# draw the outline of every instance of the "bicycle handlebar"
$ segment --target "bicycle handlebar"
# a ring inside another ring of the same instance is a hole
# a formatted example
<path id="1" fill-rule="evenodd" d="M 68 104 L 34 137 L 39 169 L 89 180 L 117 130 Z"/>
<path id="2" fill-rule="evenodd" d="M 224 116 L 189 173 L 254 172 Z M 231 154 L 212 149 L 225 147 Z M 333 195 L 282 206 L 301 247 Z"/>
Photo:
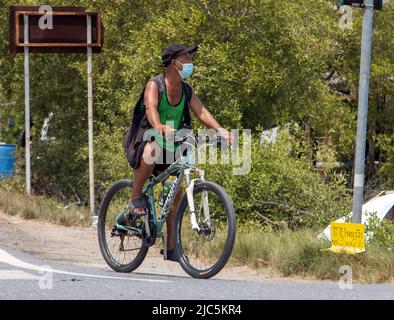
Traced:
<path id="1" fill-rule="evenodd" d="M 217 136 L 213 138 L 208 136 L 200 136 L 196 137 L 191 130 L 186 135 L 184 130 L 180 130 L 175 132 L 170 136 L 164 138 L 170 142 L 178 144 L 187 143 L 192 144 L 198 147 L 204 144 L 209 146 L 213 146 L 218 147 L 227 146 L 228 144 L 227 140 L 220 136 Z M 157 133 L 144 137 L 144 141 L 155 141 L 151 138 L 159 137 L 163 137 L 162 134 L 157 131 Z"/>
<path id="2" fill-rule="evenodd" d="M 220 147 L 223 145 L 227 145 L 228 144 L 226 140 L 222 137 L 220 136 L 216 137 L 214 141 L 211 141 L 211 138 L 207 136 L 206 136 L 204 140 L 192 138 L 193 139 L 193 143 L 197 145 L 197 146 L 202 144 L 203 143 L 213 146 Z M 189 142 L 189 139 L 192 137 L 189 135 L 178 137 L 176 136 L 176 132 L 175 134 L 174 141 L 176 143 L 182 143 Z"/>

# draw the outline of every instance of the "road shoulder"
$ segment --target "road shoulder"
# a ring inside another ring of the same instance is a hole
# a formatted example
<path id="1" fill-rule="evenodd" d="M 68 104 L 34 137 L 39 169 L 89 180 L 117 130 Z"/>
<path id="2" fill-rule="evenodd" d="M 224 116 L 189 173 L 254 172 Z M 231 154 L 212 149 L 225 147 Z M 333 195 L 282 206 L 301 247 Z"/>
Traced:
<path id="1" fill-rule="evenodd" d="M 101 255 L 97 239 L 97 233 L 96 228 L 90 227 L 67 227 L 46 222 L 34 220 L 26 220 L 18 216 L 9 216 L 0 211 L 0 244 L 32 255 L 46 260 L 62 262 L 85 266 L 104 268 L 108 268 Z M 227 266 L 214 278 L 229 280 L 262 281 L 277 282 L 314 283 L 331 282 L 329 281 L 323 281 L 310 278 L 292 277 L 283 277 L 269 269 L 255 270 L 245 266 Z M 186 274 L 177 263 L 169 262 L 163 260 L 159 253 L 160 243 L 150 249 L 146 259 L 136 272 L 141 273 L 177 276 L 186 277 Z"/>

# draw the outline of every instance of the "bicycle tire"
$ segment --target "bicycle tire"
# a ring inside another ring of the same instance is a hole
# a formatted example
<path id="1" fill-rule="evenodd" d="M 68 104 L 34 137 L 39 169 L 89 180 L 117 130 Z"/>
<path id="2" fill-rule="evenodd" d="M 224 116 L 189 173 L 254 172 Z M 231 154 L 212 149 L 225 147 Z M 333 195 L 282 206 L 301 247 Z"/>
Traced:
<path id="1" fill-rule="evenodd" d="M 115 194 L 123 189 L 128 188 L 133 188 L 133 181 L 124 179 L 117 182 L 113 185 L 111 187 L 103 198 L 99 212 L 98 223 L 97 227 L 99 244 L 101 252 L 105 261 L 114 271 L 124 273 L 129 273 L 133 271 L 139 267 L 144 260 L 146 256 L 149 249 L 144 243 L 144 240 L 138 253 L 132 261 L 128 264 L 122 265 L 116 262 L 110 253 L 106 239 L 105 229 L 107 212 L 109 205 Z"/>
<path id="2" fill-rule="evenodd" d="M 192 277 L 200 279 L 207 279 L 212 277 L 221 271 L 228 261 L 231 255 L 234 246 L 236 234 L 236 219 L 234 209 L 230 198 L 227 193 L 222 187 L 215 183 L 207 181 L 203 181 L 195 184 L 193 197 L 197 193 L 205 190 L 210 191 L 216 194 L 220 200 L 225 210 L 228 221 L 228 230 L 227 239 L 222 254 L 216 263 L 208 269 L 200 270 L 190 264 L 186 256 L 182 247 L 181 236 L 181 226 L 183 218 L 185 216 L 186 208 L 189 206 L 186 193 L 182 198 L 177 210 L 175 222 L 175 247 L 179 260 L 179 262 L 184 271 Z"/>

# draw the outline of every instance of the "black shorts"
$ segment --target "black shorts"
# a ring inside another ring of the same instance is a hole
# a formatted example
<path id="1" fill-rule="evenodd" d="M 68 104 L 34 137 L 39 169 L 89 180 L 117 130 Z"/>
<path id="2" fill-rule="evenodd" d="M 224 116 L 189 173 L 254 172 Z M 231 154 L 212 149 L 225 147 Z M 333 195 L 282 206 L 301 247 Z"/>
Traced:
<path id="1" fill-rule="evenodd" d="M 158 159 L 157 160 L 153 171 L 153 175 L 157 176 L 163 172 L 173 163 L 182 156 L 186 156 L 188 149 L 183 149 L 181 145 L 175 152 L 169 151 L 162 148 L 160 148 L 160 154 Z"/>
<path id="2" fill-rule="evenodd" d="M 161 148 L 161 152 L 158 159 L 157 160 L 153 171 L 153 175 L 157 176 L 161 174 L 163 172 L 174 162 L 175 162 L 175 153 L 172 152 Z"/>

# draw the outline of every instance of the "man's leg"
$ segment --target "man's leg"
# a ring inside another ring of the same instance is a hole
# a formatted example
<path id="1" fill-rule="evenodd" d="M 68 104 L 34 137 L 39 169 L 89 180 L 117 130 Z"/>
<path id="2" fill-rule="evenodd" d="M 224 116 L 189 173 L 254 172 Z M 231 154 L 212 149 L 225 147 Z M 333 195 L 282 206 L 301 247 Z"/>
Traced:
<path id="1" fill-rule="evenodd" d="M 172 249 L 175 247 L 174 238 L 175 234 L 174 233 L 175 225 L 174 225 L 176 213 L 176 211 L 181 200 L 183 193 L 183 188 L 184 187 L 180 186 L 177 193 L 176 197 L 175 197 L 173 205 L 170 210 L 169 215 L 167 218 L 166 222 L 167 230 L 167 250 Z"/>
<path id="2" fill-rule="evenodd" d="M 136 199 L 141 197 L 142 189 L 145 183 L 152 173 L 154 169 L 155 165 L 154 161 L 150 161 L 155 158 L 155 149 L 152 142 L 146 144 L 144 150 L 143 157 L 142 155 L 139 168 L 133 170 L 134 178 L 134 186 L 131 194 L 130 199 Z M 140 207 L 135 209 L 135 213 L 140 213 L 144 212 L 144 208 Z"/>

